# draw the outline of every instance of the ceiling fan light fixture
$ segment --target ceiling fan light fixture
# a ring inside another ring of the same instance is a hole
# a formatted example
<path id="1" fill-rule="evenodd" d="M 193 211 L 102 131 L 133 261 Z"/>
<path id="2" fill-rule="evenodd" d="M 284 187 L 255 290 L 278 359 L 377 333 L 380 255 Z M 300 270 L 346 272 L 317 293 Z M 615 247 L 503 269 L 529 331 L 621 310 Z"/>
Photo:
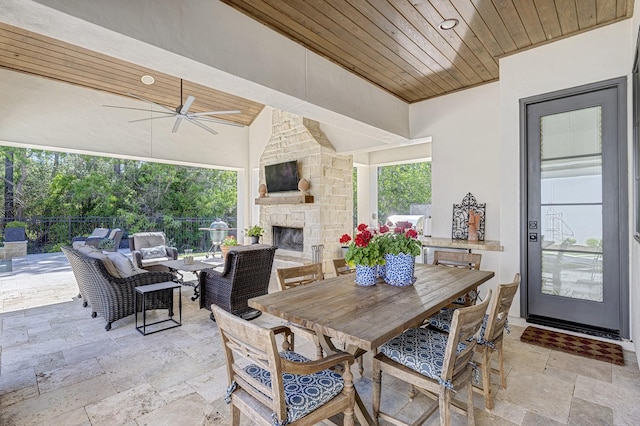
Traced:
<path id="1" fill-rule="evenodd" d="M 458 19 L 452 18 L 451 18 L 443 20 L 439 25 L 440 30 L 450 30 L 456 27 L 459 23 Z"/>
<path id="2" fill-rule="evenodd" d="M 154 83 L 155 81 L 154 77 L 153 77 L 149 75 L 143 75 L 141 78 L 142 83 L 146 85 L 150 85 Z"/>

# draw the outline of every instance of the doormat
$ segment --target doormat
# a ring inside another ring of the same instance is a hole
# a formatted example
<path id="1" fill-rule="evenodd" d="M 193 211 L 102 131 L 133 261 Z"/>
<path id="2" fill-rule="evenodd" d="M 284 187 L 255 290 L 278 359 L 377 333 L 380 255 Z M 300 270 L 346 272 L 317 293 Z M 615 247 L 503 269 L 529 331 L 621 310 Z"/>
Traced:
<path id="1" fill-rule="evenodd" d="M 528 326 L 521 335 L 520 340 L 527 343 L 584 357 L 612 363 L 618 365 L 624 365 L 624 359 L 622 347 L 616 344 L 566 334 L 534 327 Z"/>

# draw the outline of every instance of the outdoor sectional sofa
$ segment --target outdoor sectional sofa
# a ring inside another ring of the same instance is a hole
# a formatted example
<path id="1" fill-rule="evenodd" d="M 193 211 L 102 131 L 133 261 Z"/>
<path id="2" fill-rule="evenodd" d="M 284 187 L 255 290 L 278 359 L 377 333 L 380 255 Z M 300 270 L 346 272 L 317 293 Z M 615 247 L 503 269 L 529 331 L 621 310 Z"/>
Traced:
<path id="1" fill-rule="evenodd" d="M 70 263 L 80 291 L 80 295 L 84 300 L 84 306 L 91 306 L 92 317 L 101 316 L 107 321 L 105 328 L 109 332 L 113 322 L 126 317 L 134 313 L 134 297 L 135 287 L 174 280 L 173 274 L 166 272 L 150 272 L 135 268 L 129 258 L 119 253 L 107 253 L 88 247 L 81 252 L 65 245 L 62 249 Z M 172 290 L 167 290 L 147 296 L 147 309 L 168 309 L 171 316 L 173 313 L 173 297 Z M 141 311 L 140 299 L 136 310 Z"/>

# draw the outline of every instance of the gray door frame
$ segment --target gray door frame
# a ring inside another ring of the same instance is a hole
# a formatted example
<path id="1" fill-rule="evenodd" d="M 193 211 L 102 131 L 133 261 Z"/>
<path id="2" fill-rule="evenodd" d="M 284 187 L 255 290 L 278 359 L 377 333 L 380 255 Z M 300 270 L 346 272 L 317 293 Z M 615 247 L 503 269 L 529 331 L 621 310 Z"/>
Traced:
<path id="1" fill-rule="evenodd" d="M 529 286 L 527 274 L 528 256 L 529 252 L 527 219 L 529 202 L 528 195 L 529 177 L 528 164 L 528 130 L 527 115 L 528 107 L 533 104 L 592 92 L 598 90 L 613 88 L 617 90 L 618 114 L 617 120 L 618 140 L 618 162 L 619 166 L 617 178 L 618 190 L 619 234 L 619 251 L 618 268 L 620 287 L 620 304 L 619 321 L 621 326 L 620 331 L 620 337 L 628 338 L 630 333 L 629 318 L 629 238 L 628 205 L 627 114 L 627 77 L 622 77 L 529 97 L 520 100 L 520 233 L 520 269 L 522 278 L 520 293 L 520 301 L 521 315 L 527 320 L 530 316 L 528 305 L 528 294 Z"/>

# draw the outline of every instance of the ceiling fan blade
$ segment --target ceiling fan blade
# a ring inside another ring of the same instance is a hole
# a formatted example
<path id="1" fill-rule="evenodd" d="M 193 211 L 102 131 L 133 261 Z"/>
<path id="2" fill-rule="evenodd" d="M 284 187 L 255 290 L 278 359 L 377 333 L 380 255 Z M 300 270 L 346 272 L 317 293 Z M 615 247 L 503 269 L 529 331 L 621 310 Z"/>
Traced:
<path id="1" fill-rule="evenodd" d="M 238 127 L 246 127 L 242 124 L 241 124 L 225 120 L 208 117 L 189 117 L 193 120 L 223 124 Z"/>
<path id="2" fill-rule="evenodd" d="M 159 111 L 155 111 L 148 109 L 137 108 L 109 105 L 101 105 L 104 107 L 116 108 L 120 109 L 135 110 L 140 111 L 157 113 L 168 114 L 175 114 L 175 111 L 171 112 Z"/>
<path id="3" fill-rule="evenodd" d="M 185 118 L 191 123 L 194 124 L 211 133 L 217 136 L 218 132 L 208 127 L 194 119 L 192 119 L 188 117 Z"/>
<path id="4" fill-rule="evenodd" d="M 151 104 L 155 105 L 164 109 L 168 111 L 168 112 L 175 113 L 175 110 L 160 104 L 154 102 L 136 95 L 129 93 L 127 93 L 127 95 Z"/>
<path id="5" fill-rule="evenodd" d="M 174 116 L 170 115 L 166 115 L 164 116 L 156 117 L 152 117 L 134 120 L 128 121 L 128 123 L 132 123 L 145 121 L 159 119 L 171 118 Z"/>
<path id="6" fill-rule="evenodd" d="M 189 114 L 192 116 L 196 116 L 201 117 L 199 116 L 214 115 L 222 115 L 235 114 L 239 114 L 242 112 L 238 110 L 232 110 L 228 111 L 217 111 L 201 112 Z"/>
<path id="7" fill-rule="evenodd" d="M 180 114 L 182 114 L 186 115 L 193 102 L 195 101 L 195 97 L 189 95 L 186 101 L 182 107 L 180 111 Z"/>
<path id="8" fill-rule="evenodd" d="M 177 115 L 176 118 L 172 131 L 172 133 L 176 133 L 177 132 L 183 118 L 183 116 L 179 115 Z"/>

